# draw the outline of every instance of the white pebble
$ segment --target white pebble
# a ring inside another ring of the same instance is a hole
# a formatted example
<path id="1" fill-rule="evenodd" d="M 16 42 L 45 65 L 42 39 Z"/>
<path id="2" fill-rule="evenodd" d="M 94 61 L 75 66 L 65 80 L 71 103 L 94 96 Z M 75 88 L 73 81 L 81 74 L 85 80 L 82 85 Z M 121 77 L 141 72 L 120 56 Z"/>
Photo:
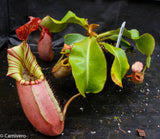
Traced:
<path id="1" fill-rule="evenodd" d="M 96 131 L 91 131 L 91 134 L 96 134 Z"/>
<path id="2" fill-rule="evenodd" d="M 62 137 L 64 134 L 65 133 L 61 133 Z"/>
<path id="3" fill-rule="evenodd" d="M 130 134 L 131 132 L 131 130 L 126 131 Z"/>
<path id="4" fill-rule="evenodd" d="M 83 113 L 84 108 L 82 107 L 80 107 L 80 109 Z"/>
<path id="5" fill-rule="evenodd" d="M 148 93 L 150 90 L 151 89 L 147 89 Z"/>

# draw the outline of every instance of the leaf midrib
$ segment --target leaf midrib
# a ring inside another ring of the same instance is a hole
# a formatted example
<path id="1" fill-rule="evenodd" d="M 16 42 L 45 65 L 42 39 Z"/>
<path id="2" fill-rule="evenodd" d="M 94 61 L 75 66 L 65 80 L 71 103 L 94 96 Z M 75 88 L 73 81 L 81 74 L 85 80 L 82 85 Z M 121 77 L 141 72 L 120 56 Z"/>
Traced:
<path id="1" fill-rule="evenodd" d="M 89 60 L 90 50 L 89 52 L 91 45 L 90 46 L 91 42 L 89 39 L 88 49 L 87 50 L 86 64 L 87 73 L 86 74 L 86 85 L 85 92 L 87 90 L 89 82 Z"/>

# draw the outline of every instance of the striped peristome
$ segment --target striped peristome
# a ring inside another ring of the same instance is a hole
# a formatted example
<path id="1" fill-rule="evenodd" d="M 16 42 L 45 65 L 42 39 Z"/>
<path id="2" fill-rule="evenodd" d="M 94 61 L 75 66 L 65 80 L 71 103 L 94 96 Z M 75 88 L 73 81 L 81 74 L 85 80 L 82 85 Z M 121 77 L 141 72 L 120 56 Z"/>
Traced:
<path id="1" fill-rule="evenodd" d="M 40 83 L 44 78 L 44 76 L 41 70 L 41 68 L 38 64 L 35 57 L 32 53 L 28 44 L 25 41 L 20 44 L 20 45 L 12 47 L 7 50 L 8 54 L 7 56 L 8 62 L 8 67 L 9 65 L 7 76 L 9 76 L 13 78 L 21 84 L 26 85 L 31 85 Z"/>

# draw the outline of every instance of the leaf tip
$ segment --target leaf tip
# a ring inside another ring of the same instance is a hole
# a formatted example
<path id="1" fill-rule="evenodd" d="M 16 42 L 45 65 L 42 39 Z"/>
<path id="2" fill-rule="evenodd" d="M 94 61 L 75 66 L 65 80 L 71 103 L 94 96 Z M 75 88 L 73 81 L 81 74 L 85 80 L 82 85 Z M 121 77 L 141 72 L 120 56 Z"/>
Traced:
<path id="1" fill-rule="evenodd" d="M 123 88 L 122 81 L 118 80 L 114 74 L 112 73 L 111 72 L 111 77 L 114 83 L 122 88 Z"/>

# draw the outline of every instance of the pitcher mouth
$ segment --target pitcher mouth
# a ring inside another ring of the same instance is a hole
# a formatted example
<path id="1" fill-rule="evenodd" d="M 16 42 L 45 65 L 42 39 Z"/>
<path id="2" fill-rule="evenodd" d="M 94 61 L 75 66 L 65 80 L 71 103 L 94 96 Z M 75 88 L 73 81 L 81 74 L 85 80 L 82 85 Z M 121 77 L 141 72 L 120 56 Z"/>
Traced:
<path id="1" fill-rule="evenodd" d="M 43 80 L 44 79 L 42 75 L 40 78 L 38 78 L 32 74 L 25 68 L 23 70 L 22 78 L 19 82 L 21 83 L 19 84 L 27 85 L 31 85 L 38 84 L 43 81 Z"/>
<path id="2" fill-rule="evenodd" d="M 31 85 L 38 84 L 44 80 L 44 76 L 41 70 L 41 68 L 38 64 L 35 57 L 32 53 L 28 45 L 25 41 L 19 45 L 14 47 L 7 50 L 8 52 L 8 53 L 7 57 L 9 66 L 7 76 L 9 76 L 13 78 L 17 81 L 22 85 Z"/>

